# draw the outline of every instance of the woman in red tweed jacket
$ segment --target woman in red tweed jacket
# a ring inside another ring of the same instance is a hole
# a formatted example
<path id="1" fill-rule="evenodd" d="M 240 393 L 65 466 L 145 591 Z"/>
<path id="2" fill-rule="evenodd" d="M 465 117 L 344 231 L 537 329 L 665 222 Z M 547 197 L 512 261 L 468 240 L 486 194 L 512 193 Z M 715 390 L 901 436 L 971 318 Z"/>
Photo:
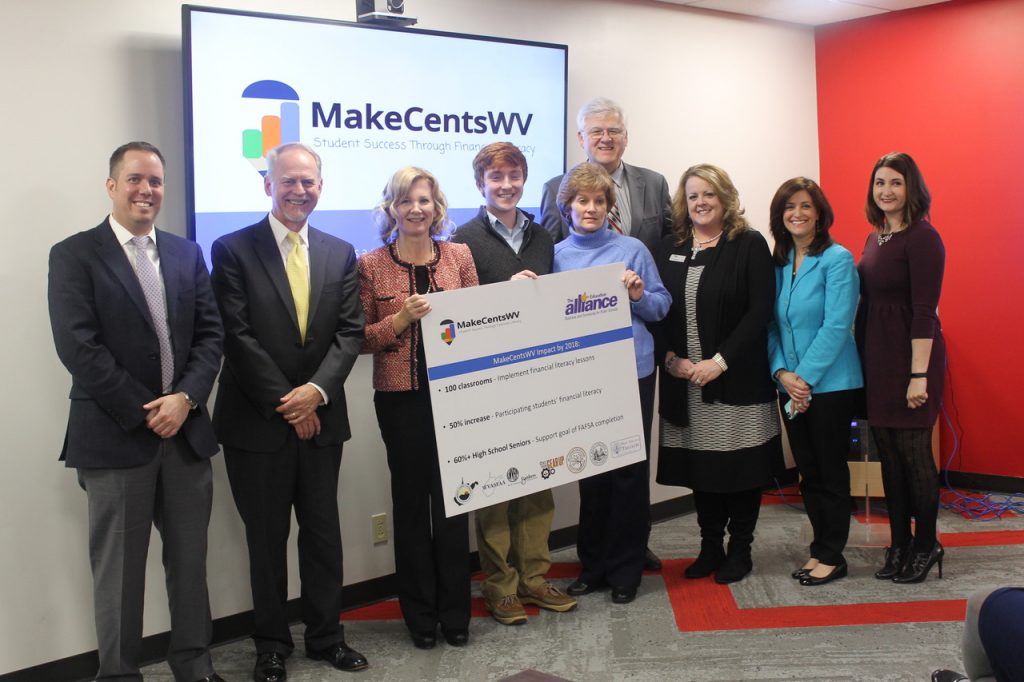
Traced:
<path id="1" fill-rule="evenodd" d="M 467 643 L 470 608 L 469 540 L 467 514 L 445 517 L 420 320 L 431 309 L 427 294 L 479 284 L 469 247 L 436 239 L 447 222 L 446 200 L 433 175 L 421 169 L 407 166 L 393 175 L 375 212 L 384 245 L 359 259 L 361 298 L 366 324 L 363 352 L 373 352 L 374 403 L 390 469 L 395 539 L 395 555 L 399 602 L 414 645 L 425 650 L 435 646 L 437 625 L 448 644 L 461 647 Z"/>

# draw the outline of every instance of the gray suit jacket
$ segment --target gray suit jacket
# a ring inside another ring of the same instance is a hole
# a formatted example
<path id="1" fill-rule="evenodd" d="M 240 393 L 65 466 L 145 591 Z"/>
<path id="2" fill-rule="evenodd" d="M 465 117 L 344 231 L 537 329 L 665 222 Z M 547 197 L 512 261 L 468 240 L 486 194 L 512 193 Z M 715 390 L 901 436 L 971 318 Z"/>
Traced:
<path id="1" fill-rule="evenodd" d="M 631 207 L 631 225 L 630 236 L 640 239 L 653 254 L 662 238 L 671 232 L 672 223 L 671 197 L 665 176 L 648 169 L 630 165 L 623 162 Z M 541 203 L 541 223 L 548 231 L 556 243 L 568 236 L 569 228 L 559 213 L 556 200 L 559 186 L 564 176 L 559 175 L 546 182 L 543 187 Z"/>

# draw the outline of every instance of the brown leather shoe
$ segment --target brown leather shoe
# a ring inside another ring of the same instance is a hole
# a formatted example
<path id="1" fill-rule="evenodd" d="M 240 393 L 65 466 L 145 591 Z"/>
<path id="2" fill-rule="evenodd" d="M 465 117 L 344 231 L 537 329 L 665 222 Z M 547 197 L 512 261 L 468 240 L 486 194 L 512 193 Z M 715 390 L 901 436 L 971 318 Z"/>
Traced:
<path id="1" fill-rule="evenodd" d="M 517 594 L 511 594 L 503 597 L 495 602 L 485 598 L 485 607 L 491 614 L 494 619 L 500 623 L 506 625 L 519 625 L 527 622 L 527 615 Z"/>
<path id="2" fill-rule="evenodd" d="M 547 610 L 558 612 L 567 612 L 577 607 L 577 600 L 559 590 L 556 586 L 549 582 L 545 583 L 532 591 L 522 584 L 518 589 L 518 599 L 524 604 L 531 604 Z"/>

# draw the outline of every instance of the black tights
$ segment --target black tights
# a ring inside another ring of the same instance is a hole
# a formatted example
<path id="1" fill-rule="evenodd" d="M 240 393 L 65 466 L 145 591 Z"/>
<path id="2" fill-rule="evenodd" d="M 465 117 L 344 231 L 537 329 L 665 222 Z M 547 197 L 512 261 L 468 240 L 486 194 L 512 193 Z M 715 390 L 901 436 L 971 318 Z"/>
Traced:
<path id="1" fill-rule="evenodd" d="M 938 485 L 938 473 L 934 463 L 931 445 L 932 429 L 904 429 L 872 427 L 880 458 L 891 533 L 891 547 L 907 547 L 913 540 L 915 552 L 929 552 L 937 541 Z M 916 521 L 915 534 L 911 533 L 911 518 Z"/>

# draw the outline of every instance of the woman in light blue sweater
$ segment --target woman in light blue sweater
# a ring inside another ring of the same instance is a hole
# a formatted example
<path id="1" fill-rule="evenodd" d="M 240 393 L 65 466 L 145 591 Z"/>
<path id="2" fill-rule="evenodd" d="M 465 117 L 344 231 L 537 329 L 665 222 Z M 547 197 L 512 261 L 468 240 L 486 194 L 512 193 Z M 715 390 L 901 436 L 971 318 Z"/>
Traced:
<path id="1" fill-rule="evenodd" d="M 646 448 L 649 455 L 655 384 L 654 343 L 645 323 L 661 321 L 669 309 L 671 297 L 663 285 L 652 257 L 646 246 L 637 239 L 621 234 L 609 225 L 618 225 L 613 181 L 604 168 L 597 164 L 583 163 L 570 170 L 562 179 L 556 202 L 571 229 L 567 238 L 555 245 L 554 272 L 622 262 L 627 266 L 622 280 L 629 296 L 640 400 Z M 567 588 L 570 594 L 578 596 L 610 585 L 613 603 L 629 603 L 635 598 L 643 568 L 646 548 L 649 500 L 649 462 L 646 460 L 579 481 L 580 509 L 577 551 L 582 567 L 579 577 Z"/>

